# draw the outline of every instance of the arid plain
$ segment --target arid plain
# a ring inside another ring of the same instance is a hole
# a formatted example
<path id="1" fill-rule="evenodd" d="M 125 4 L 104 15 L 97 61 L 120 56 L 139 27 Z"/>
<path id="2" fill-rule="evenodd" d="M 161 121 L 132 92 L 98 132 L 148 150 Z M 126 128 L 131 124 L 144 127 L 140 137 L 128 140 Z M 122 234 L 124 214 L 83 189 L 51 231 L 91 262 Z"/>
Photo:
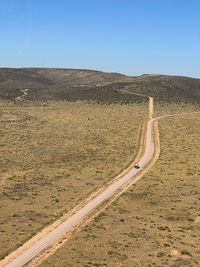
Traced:
<path id="1" fill-rule="evenodd" d="M 97 190 L 105 186 L 134 160 L 140 148 L 143 126 L 148 117 L 148 98 L 124 93 L 123 90 L 154 97 L 154 117 L 172 114 L 198 112 L 200 104 L 200 80 L 182 77 L 144 75 L 137 77 L 128 77 L 123 75 L 79 70 L 47 69 L 0 69 L 0 84 L 1 170 L 0 176 L 1 190 L 1 255 L 2 259 L 42 229 L 56 220 Z M 159 121 L 160 144 L 160 157 L 152 169 L 139 181 L 84 227 L 74 234 L 68 242 L 52 256 L 47 259 L 41 266 L 162 266 L 194 266 L 199 262 L 198 235 L 200 224 L 198 207 L 199 203 L 199 155 L 198 151 L 200 122 L 198 113 L 176 117 L 166 118 Z"/>

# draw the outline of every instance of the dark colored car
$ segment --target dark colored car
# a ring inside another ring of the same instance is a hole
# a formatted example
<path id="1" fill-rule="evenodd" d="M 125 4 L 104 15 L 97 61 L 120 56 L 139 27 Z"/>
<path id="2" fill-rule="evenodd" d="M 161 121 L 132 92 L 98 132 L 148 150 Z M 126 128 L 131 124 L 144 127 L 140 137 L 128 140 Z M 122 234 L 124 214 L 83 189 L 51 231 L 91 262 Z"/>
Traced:
<path id="1" fill-rule="evenodd" d="M 139 164 L 134 165 L 135 168 L 138 169 L 140 168 Z"/>

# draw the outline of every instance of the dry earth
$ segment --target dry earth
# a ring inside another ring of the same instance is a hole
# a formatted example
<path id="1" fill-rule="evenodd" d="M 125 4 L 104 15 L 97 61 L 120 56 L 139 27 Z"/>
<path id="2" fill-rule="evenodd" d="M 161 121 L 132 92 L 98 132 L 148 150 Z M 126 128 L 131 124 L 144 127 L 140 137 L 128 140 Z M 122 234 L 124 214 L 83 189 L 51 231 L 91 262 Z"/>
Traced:
<path id="1" fill-rule="evenodd" d="M 160 157 L 151 172 L 126 192 L 109 207 L 97 216 L 94 221 L 87 225 L 80 233 L 76 235 L 54 255 L 49 258 L 42 266 L 98 266 L 180 266 L 197 266 L 200 261 L 199 238 L 200 222 L 199 218 L 200 190 L 199 192 L 200 185 L 199 174 L 200 176 L 198 145 L 200 141 L 200 120 L 199 115 L 190 115 L 183 117 L 166 118 L 159 122 L 160 127 L 161 149 Z"/>
<path id="2" fill-rule="evenodd" d="M 1 213 L 3 219 L 0 226 L 1 236 L 1 253 L 2 257 L 23 243 L 47 225 L 51 223 L 72 209 L 89 195 L 106 184 L 122 170 L 128 166 L 138 152 L 140 140 L 141 125 L 148 113 L 148 108 L 146 104 L 139 104 L 122 105 L 118 104 L 106 105 L 84 102 L 61 102 L 50 102 L 45 108 L 42 104 L 26 103 L 22 107 L 9 102 L 2 102 L 0 108 L 0 114 L 3 119 L 0 124 L 1 130 L 1 154 L 0 159 L 2 168 L 0 177 L 3 185 L 1 189 Z"/>

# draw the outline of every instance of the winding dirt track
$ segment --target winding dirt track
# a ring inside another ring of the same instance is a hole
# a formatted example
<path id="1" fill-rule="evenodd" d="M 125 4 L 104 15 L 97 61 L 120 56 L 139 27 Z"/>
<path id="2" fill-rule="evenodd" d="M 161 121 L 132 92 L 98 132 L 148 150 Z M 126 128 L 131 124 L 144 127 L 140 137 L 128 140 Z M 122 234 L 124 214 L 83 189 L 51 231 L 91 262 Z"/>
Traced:
<path id="1" fill-rule="evenodd" d="M 74 227 L 95 209 L 103 203 L 120 190 L 123 192 L 124 186 L 130 185 L 134 181 L 138 180 L 138 176 L 140 177 L 144 175 L 145 171 L 149 164 L 152 160 L 154 156 L 155 147 L 155 143 L 153 135 L 154 122 L 158 119 L 170 116 L 184 115 L 186 114 L 179 114 L 164 116 L 152 119 L 153 111 L 153 98 L 149 97 L 149 120 L 147 124 L 146 138 L 145 143 L 145 150 L 143 155 L 138 163 L 140 165 L 140 169 L 138 170 L 133 167 L 124 175 L 118 180 L 109 185 L 104 191 L 97 196 L 91 200 L 83 207 L 53 230 L 39 240 L 33 245 L 5 266 L 10 267 L 19 267 L 23 266 L 52 244 L 54 242 L 60 238 Z M 130 91 L 125 93 L 131 93 Z"/>

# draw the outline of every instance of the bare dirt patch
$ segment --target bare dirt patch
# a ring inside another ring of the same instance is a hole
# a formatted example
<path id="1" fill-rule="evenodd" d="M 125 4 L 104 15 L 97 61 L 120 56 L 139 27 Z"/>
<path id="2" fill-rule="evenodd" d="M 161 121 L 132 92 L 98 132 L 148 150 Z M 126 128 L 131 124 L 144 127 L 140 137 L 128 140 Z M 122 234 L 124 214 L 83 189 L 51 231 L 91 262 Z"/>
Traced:
<path id="1" fill-rule="evenodd" d="M 176 249 L 172 249 L 171 254 L 173 256 L 177 257 L 181 255 L 180 253 L 181 252 Z"/>
<path id="2" fill-rule="evenodd" d="M 8 181 L 6 180 L 12 177 L 12 175 L 7 174 L 9 173 L 1 173 L 0 176 L 0 184 L 1 186 Z"/>
<path id="3" fill-rule="evenodd" d="M 15 115 L 14 115 L 10 113 L 4 113 L 0 115 L 0 120 L 1 122 L 12 121 L 16 121 L 21 119 Z"/>
<path id="4" fill-rule="evenodd" d="M 194 221 L 194 223 L 199 224 L 200 224 L 200 216 L 197 216 Z"/>

